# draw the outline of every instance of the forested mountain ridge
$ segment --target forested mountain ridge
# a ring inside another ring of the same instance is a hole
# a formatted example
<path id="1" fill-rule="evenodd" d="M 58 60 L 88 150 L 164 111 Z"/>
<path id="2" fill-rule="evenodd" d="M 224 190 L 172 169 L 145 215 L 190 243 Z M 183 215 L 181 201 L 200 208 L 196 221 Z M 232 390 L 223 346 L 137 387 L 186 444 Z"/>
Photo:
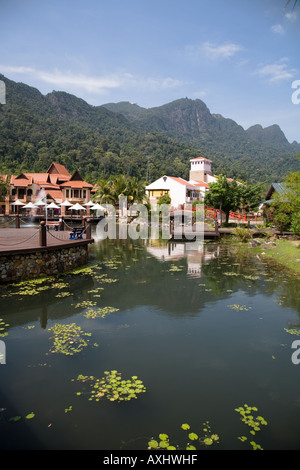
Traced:
<path id="1" fill-rule="evenodd" d="M 203 101 L 182 99 L 158 108 L 146 109 L 127 103 L 123 103 L 99 106 L 91 106 L 83 100 L 65 92 L 53 92 L 43 96 L 36 88 L 9 80 L 0 74 L 0 79 L 6 83 L 6 105 L 0 105 L 0 173 L 17 173 L 22 171 L 44 172 L 54 160 L 66 165 L 71 173 L 77 168 L 84 178 L 92 182 L 100 178 L 107 178 L 112 175 L 124 174 L 152 181 L 164 174 L 189 178 L 190 159 L 201 155 L 210 158 L 213 162 L 213 171 L 217 174 L 223 172 L 229 176 L 251 181 L 265 181 L 269 182 L 282 179 L 287 172 L 296 169 L 298 162 L 295 156 L 297 152 L 290 147 L 278 149 L 271 148 L 256 135 L 250 135 L 233 121 L 210 113 Z"/>
<path id="2" fill-rule="evenodd" d="M 268 149 L 283 151 L 287 154 L 293 155 L 300 152 L 300 143 L 294 142 L 290 144 L 277 124 L 264 128 L 258 124 L 246 130 L 230 118 L 225 118 L 219 114 L 211 114 L 205 103 L 199 99 L 193 100 L 187 98 L 174 101 L 160 107 L 146 109 L 127 102 L 111 103 L 102 105 L 107 109 L 116 113 L 121 113 L 128 119 L 135 123 L 145 132 L 160 132 L 172 138 L 186 142 L 197 148 L 209 147 L 213 151 L 222 151 L 222 145 L 226 153 L 232 152 L 232 158 L 238 157 L 238 152 L 242 152 L 242 146 L 247 150 L 261 151 Z"/>

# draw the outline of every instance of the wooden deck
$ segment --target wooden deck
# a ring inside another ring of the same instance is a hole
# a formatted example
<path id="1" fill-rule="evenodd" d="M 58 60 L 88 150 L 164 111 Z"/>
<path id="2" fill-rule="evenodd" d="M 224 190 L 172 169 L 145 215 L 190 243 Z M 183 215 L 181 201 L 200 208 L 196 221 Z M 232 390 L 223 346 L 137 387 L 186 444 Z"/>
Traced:
<path id="1" fill-rule="evenodd" d="M 73 240 L 69 240 L 69 232 L 65 231 L 56 231 L 52 229 L 46 232 L 46 240 L 47 246 L 40 246 L 40 229 L 38 228 L 22 228 L 18 229 L 14 228 L 0 228 L 0 255 L 13 254 L 19 253 L 22 254 L 38 251 L 43 251 L 86 244 L 93 243 L 94 239 L 87 239 L 85 235 L 83 235 L 83 239 Z"/>

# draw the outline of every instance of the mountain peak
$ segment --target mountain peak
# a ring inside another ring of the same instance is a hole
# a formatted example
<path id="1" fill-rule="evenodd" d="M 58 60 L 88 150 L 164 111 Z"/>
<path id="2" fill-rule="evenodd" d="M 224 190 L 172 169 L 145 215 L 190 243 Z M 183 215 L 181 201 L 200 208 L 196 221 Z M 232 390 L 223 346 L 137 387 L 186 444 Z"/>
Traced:
<path id="1" fill-rule="evenodd" d="M 275 124 L 264 128 L 259 124 L 256 124 L 247 129 L 246 133 L 258 142 L 268 145 L 272 146 L 283 147 L 289 144 L 289 143 L 279 125 Z"/>

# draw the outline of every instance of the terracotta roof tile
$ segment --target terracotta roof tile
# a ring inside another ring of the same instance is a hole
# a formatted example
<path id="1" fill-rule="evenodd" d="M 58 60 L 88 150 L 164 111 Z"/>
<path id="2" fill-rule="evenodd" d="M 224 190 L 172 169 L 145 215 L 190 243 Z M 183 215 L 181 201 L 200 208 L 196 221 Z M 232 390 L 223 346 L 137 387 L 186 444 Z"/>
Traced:
<path id="1" fill-rule="evenodd" d="M 64 188 L 66 187 L 67 189 L 68 187 L 73 188 L 79 189 L 86 188 L 93 188 L 93 185 L 88 183 L 84 181 L 68 181 L 59 185 Z"/>

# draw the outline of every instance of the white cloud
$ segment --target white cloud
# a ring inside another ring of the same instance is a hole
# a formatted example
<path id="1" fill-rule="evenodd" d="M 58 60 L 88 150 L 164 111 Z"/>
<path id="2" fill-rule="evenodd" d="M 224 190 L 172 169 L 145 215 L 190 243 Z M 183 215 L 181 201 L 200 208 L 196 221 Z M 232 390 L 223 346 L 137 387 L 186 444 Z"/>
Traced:
<path id="1" fill-rule="evenodd" d="M 129 73 L 121 72 L 103 76 L 89 76 L 82 74 L 75 74 L 69 71 L 65 72 L 58 70 L 48 72 L 29 67 L 17 66 L 0 66 L 0 71 L 5 74 L 6 73 L 14 75 L 30 76 L 31 78 L 53 86 L 57 89 L 66 91 L 77 90 L 82 90 L 89 93 L 100 94 L 104 94 L 113 89 L 139 88 L 142 89 L 160 90 L 173 89 L 183 85 L 182 81 L 168 77 L 149 77 L 135 76 Z"/>
<path id="2" fill-rule="evenodd" d="M 28 75 L 35 79 L 52 85 L 61 88 L 82 89 L 89 92 L 101 93 L 108 89 L 120 87 L 122 77 L 114 76 L 115 75 L 104 77 L 96 77 L 86 76 L 82 74 L 74 74 L 71 72 L 63 72 L 56 69 L 55 71 L 49 72 L 28 67 L 2 66 L 0 64 L 0 69 L 4 74 L 7 73 L 23 75 Z"/>
<path id="3" fill-rule="evenodd" d="M 219 45 L 215 45 L 209 42 L 205 42 L 202 46 L 203 51 L 207 57 L 211 58 L 212 59 L 224 59 L 229 58 L 233 56 L 238 52 L 242 50 L 242 48 L 240 45 L 232 43 L 227 43 Z"/>
<path id="4" fill-rule="evenodd" d="M 271 27 L 271 31 L 276 34 L 283 35 L 285 34 L 285 31 L 281 24 L 276 24 Z"/>
<path id="5" fill-rule="evenodd" d="M 257 74 L 264 78 L 266 78 L 271 82 L 278 82 L 284 80 L 290 79 L 294 77 L 296 73 L 296 70 L 288 67 L 286 63 L 277 63 L 273 64 L 269 64 L 262 67 L 257 71 Z"/>
<path id="6" fill-rule="evenodd" d="M 285 14 L 285 18 L 289 21 L 293 22 L 294 21 L 298 18 L 298 12 L 295 10 L 292 11 Z"/>
<path id="7" fill-rule="evenodd" d="M 211 60 L 228 59 L 234 56 L 239 51 L 243 50 L 243 47 L 237 44 L 231 43 L 225 43 L 216 45 L 208 41 L 201 44 L 190 45 L 186 46 L 183 53 L 186 58 L 194 62 L 200 61 L 205 57 Z"/>

